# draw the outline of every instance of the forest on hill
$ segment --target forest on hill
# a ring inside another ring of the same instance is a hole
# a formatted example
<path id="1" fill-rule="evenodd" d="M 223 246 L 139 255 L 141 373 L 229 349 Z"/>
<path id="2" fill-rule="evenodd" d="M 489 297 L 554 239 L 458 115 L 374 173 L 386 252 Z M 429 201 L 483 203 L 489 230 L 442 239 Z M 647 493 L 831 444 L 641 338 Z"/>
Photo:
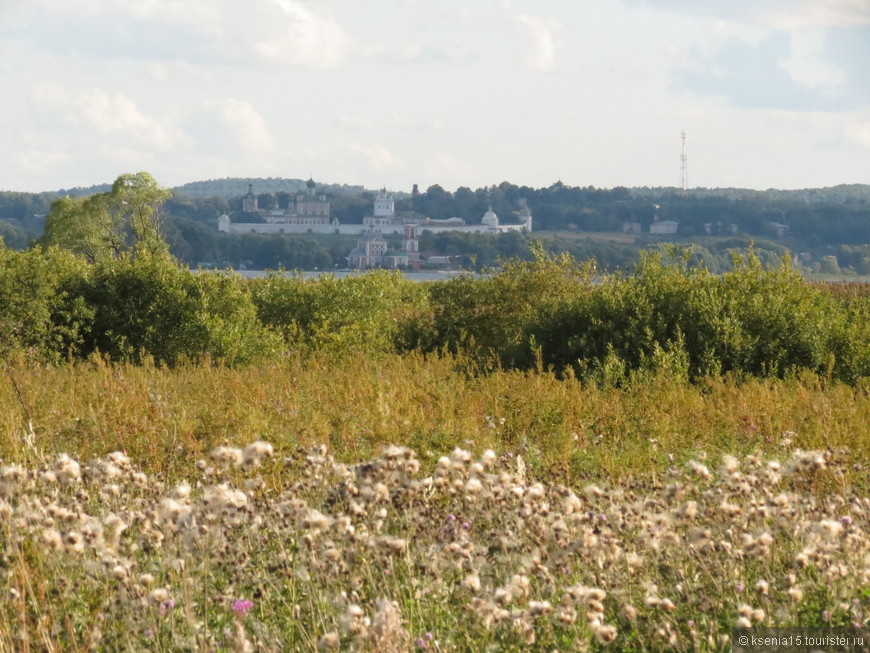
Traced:
<path id="1" fill-rule="evenodd" d="M 751 241 L 772 259 L 780 259 L 787 250 L 810 271 L 870 275 L 870 185 L 845 185 L 821 189 L 783 190 L 639 188 L 616 187 L 611 189 L 571 186 L 559 182 L 538 189 L 506 182 L 474 190 L 463 186 L 451 192 L 436 184 L 423 191 L 396 193 L 396 208 L 440 219 L 457 216 L 475 223 L 490 206 L 504 222 L 511 222 L 521 198 L 527 202 L 534 216 L 534 238 L 543 238 L 553 252 L 566 251 L 579 258 L 595 258 L 603 270 L 625 269 L 637 261 L 640 251 L 654 247 L 662 240 L 647 233 L 652 221 L 678 220 L 678 233 L 666 240 L 694 244 L 698 255 L 716 271 L 729 267 L 729 249 L 745 249 Z M 204 263 L 232 267 L 306 269 L 344 267 L 348 246 L 328 239 L 289 235 L 219 234 L 215 222 L 222 213 L 233 214 L 241 211 L 241 199 L 251 185 L 262 207 L 286 206 L 292 197 L 306 187 L 304 180 L 273 178 L 233 178 L 189 183 L 177 188 L 162 209 L 164 232 L 175 256 L 193 266 Z M 22 250 L 40 236 L 53 202 L 64 196 L 79 197 L 106 191 L 106 185 L 35 194 L 0 192 L 0 235 L 7 246 Z M 485 236 L 470 234 L 427 234 L 420 243 L 427 253 L 453 256 L 462 267 L 479 267 L 496 265 L 501 256 L 529 256 L 527 242 L 517 235 Z M 359 224 L 371 208 L 375 193 L 358 186 L 328 184 L 317 187 L 330 198 L 332 215 L 344 223 Z M 633 238 L 597 239 L 594 234 L 620 233 L 629 224 L 642 232 Z"/>

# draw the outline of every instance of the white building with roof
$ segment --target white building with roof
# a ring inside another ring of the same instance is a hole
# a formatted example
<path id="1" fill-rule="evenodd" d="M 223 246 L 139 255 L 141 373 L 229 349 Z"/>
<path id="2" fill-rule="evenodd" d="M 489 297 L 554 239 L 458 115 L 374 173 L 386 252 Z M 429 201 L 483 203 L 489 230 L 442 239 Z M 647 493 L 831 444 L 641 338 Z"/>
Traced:
<path id="1" fill-rule="evenodd" d="M 363 224 L 340 224 L 338 220 L 330 217 L 330 204 L 325 195 L 316 193 L 316 183 L 309 178 L 306 193 L 297 195 L 295 205 L 287 209 L 260 209 L 251 186 L 248 193 L 243 199 L 243 212 L 258 216 L 259 222 L 232 222 L 228 214 L 218 217 L 218 231 L 229 233 L 256 233 L 285 234 L 302 233 L 333 234 L 361 234 L 374 230 L 387 234 L 403 235 L 407 224 L 416 225 L 418 232 L 429 231 L 435 233 L 454 231 L 469 233 L 481 233 L 532 232 L 532 214 L 524 199 L 520 201 L 520 210 L 516 213 L 522 222 L 518 224 L 502 224 L 490 205 L 479 224 L 468 224 L 463 218 L 433 219 L 419 216 L 403 217 L 396 212 L 394 196 L 385 189 L 379 191 L 373 202 L 373 214 L 363 217 Z"/>
<path id="2" fill-rule="evenodd" d="M 679 225 L 679 221 L 669 220 L 657 220 L 650 224 L 649 232 L 650 234 L 665 235 L 670 235 L 677 234 Z"/>

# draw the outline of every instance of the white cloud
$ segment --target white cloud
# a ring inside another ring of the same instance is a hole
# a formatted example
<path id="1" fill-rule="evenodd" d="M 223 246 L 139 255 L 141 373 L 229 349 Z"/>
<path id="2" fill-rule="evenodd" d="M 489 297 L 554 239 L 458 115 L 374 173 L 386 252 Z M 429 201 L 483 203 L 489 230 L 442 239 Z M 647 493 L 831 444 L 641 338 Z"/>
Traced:
<path id="1" fill-rule="evenodd" d="M 299 0 L 138 0 L 134 2 L 109 2 L 102 0 L 34 0 L 29 4 L 20 4 L 14 12 L 15 22 L 0 26 L 0 34 L 24 34 L 46 48 L 65 53 L 82 52 L 102 58 L 124 57 L 154 61 L 191 61 L 209 64 L 217 62 L 248 63 L 252 60 L 267 61 L 285 65 L 318 68 L 333 67 L 345 61 L 353 46 L 352 38 L 335 20 L 322 16 Z"/>
<path id="2" fill-rule="evenodd" d="M 389 61 L 403 63 L 418 61 L 423 57 L 424 49 L 422 45 L 418 43 L 406 43 L 390 44 L 377 42 L 361 44 L 359 52 L 363 58 L 379 61 Z"/>
<path id="3" fill-rule="evenodd" d="M 846 126 L 845 131 L 846 136 L 852 141 L 867 148 L 870 148 L 870 122 L 856 122 Z"/>
<path id="4" fill-rule="evenodd" d="M 111 94 L 101 89 L 78 93 L 69 91 L 58 85 L 46 84 L 37 88 L 36 97 L 40 111 L 46 119 L 66 123 L 94 135 L 105 138 L 109 137 L 126 142 L 133 141 L 149 149 L 168 150 L 172 144 L 172 135 L 170 130 L 155 119 L 142 113 L 138 108 L 134 100 L 119 92 Z"/>
<path id="5" fill-rule="evenodd" d="M 656 11 L 669 11 L 698 16 L 710 16 L 731 21 L 753 24 L 772 29 L 796 29 L 805 28 L 844 27 L 870 24 L 870 4 L 865 0 L 730 0 L 726 3 L 719 0 L 623 0 L 628 6 L 645 5 Z"/>
<path id="6" fill-rule="evenodd" d="M 354 129 L 367 129 L 372 127 L 372 122 L 365 118 L 357 116 L 343 114 L 337 119 L 337 123 L 342 126 Z"/>
<path id="7" fill-rule="evenodd" d="M 443 121 L 438 118 L 427 117 L 394 111 L 391 115 L 389 123 L 389 127 L 410 130 L 417 132 L 428 132 L 441 133 L 447 131 L 446 126 Z"/>
<path id="8" fill-rule="evenodd" d="M 366 130 L 381 129 L 393 134 L 399 131 L 410 131 L 418 134 L 427 133 L 439 134 L 448 131 L 445 123 L 439 118 L 394 110 L 387 115 L 383 115 L 379 112 L 376 118 L 364 117 L 356 115 L 341 114 L 334 122 L 342 127 L 357 130 Z"/>
<path id="9" fill-rule="evenodd" d="M 369 145 L 368 146 L 357 143 L 353 143 L 349 146 L 351 151 L 362 156 L 372 168 L 379 172 L 387 170 L 398 165 L 396 158 L 389 149 L 384 146 L 379 144 Z"/>
<path id="10" fill-rule="evenodd" d="M 530 68 L 543 71 L 551 70 L 555 67 L 557 43 L 556 33 L 559 28 L 558 23 L 522 13 L 515 17 L 516 23 L 526 34 L 530 41 L 531 50 L 526 58 L 526 63 Z"/>
<path id="11" fill-rule="evenodd" d="M 870 4 L 865 0 L 803 0 L 798 2 L 785 2 L 771 3 L 768 8 L 761 5 L 754 12 L 759 21 L 770 28 L 792 30 L 858 26 L 870 24 Z"/>
<path id="12" fill-rule="evenodd" d="M 469 154 L 466 158 L 461 159 L 455 156 L 440 152 L 430 157 L 426 157 L 423 170 L 429 179 L 437 180 L 446 188 L 456 188 L 462 185 L 473 187 L 477 185 L 474 180 L 487 179 L 493 179 L 493 171 L 485 166 L 476 167 L 468 162 L 474 160 L 479 163 L 479 157 L 473 157 Z M 482 175 L 480 169 L 484 170 Z"/>
<path id="13" fill-rule="evenodd" d="M 138 109 L 135 102 L 121 93 L 109 94 L 99 90 L 76 96 L 74 103 L 82 120 L 93 129 L 103 134 L 127 134 L 143 142 L 149 143 L 164 150 L 169 144 L 169 138 L 166 130 L 154 119 L 141 113 Z"/>
<path id="14" fill-rule="evenodd" d="M 787 70 L 792 79 L 801 84 L 815 88 L 824 87 L 830 88 L 845 84 L 849 79 L 844 71 L 826 62 L 826 41 L 824 32 L 820 30 L 803 30 L 792 34 L 790 45 L 790 55 L 788 59 L 780 61 L 780 65 Z"/>
<path id="15" fill-rule="evenodd" d="M 378 62 L 393 63 L 446 63 L 456 65 L 466 64 L 475 60 L 476 56 L 469 47 L 463 44 L 448 44 L 426 45 L 419 43 L 395 43 L 374 42 L 360 44 L 357 51 L 361 58 Z"/>
<path id="16" fill-rule="evenodd" d="M 37 148 L 28 148 L 19 150 L 15 153 L 14 158 L 16 165 L 31 175 L 38 177 L 50 176 L 55 174 L 70 162 L 71 157 L 67 153 Z"/>
<path id="17" fill-rule="evenodd" d="M 346 60 L 352 46 L 352 39 L 335 21 L 319 16 L 300 3 L 290 0 L 272 0 L 283 12 L 284 18 L 273 25 L 258 25 L 258 32 L 264 36 L 254 40 L 254 49 L 265 57 L 278 62 L 322 68 L 337 66 Z"/>
<path id="18" fill-rule="evenodd" d="M 637 0 L 532 3 L 525 0 L 155 0 L 0 0 L 0 71 L 5 91 L 0 107 L 0 138 L 9 154 L 0 164 L 2 183 L 36 190 L 109 181 L 125 170 L 148 169 L 165 184 L 212 176 L 317 176 L 378 186 L 481 185 L 503 181 L 544 186 L 561 177 L 565 183 L 596 186 L 673 183 L 679 179 L 677 141 L 682 128 L 691 133 L 690 167 L 704 184 L 813 185 L 849 180 L 866 171 L 870 91 L 867 83 L 870 0 Z M 793 111 L 794 118 L 770 117 L 770 107 Z"/>
<path id="19" fill-rule="evenodd" d="M 271 152 L 274 148 L 273 138 L 263 118 L 249 102 L 231 97 L 221 101 L 205 102 L 205 115 L 194 116 L 194 121 L 199 128 L 199 141 L 208 140 L 211 145 L 230 144 L 233 150 L 240 149 L 247 152 L 265 154 Z"/>

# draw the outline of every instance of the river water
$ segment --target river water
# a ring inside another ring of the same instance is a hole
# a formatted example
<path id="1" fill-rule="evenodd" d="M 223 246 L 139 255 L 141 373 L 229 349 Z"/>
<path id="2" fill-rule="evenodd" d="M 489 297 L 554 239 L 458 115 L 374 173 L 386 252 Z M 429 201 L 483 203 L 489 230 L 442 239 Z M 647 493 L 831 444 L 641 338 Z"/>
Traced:
<path id="1" fill-rule="evenodd" d="M 480 277 L 481 275 L 466 271 L 448 271 L 431 270 L 427 271 L 402 271 L 403 277 L 415 281 L 428 281 L 447 280 L 458 276 L 469 275 Z M 360 276 L 366 274 L 366 270 L 345 270 L 304 271 L 286 271 L 283 276 L 292 277 L 301 275 L 306 279 L 315 279 L 325 275 L 333 275 L 338 278 L 343 278 L 351 276 Z M 273 271 L 261 270 L 232 270 L 243 278 L 262 278 L 268 276 Z"/>

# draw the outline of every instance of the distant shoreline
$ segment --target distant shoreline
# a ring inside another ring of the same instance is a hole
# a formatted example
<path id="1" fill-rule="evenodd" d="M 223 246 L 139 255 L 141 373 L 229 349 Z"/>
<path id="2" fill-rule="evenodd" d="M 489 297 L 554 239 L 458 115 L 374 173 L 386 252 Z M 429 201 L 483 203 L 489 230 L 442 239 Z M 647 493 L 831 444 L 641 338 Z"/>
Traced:
<path id="1" fill-rule="evenodd" d="M 429 281 L 444 280 L 460 276 L 471 276 L 478 278 L 486 275 L 464 270 L 439 270 L 417 271 L 400 271 L 408 280 L 421 281 Z M 327 275 L 333 275 L 338 278 L 360 276 L 373 271 L 373 269 L 325 269 L 323 270 L 286 270 L 282 273 L 287 277 L 300 276 L 306 279 L 314 279 Z M 274 270 L 246 270 L 224 269 L 208 269 L 201 271 L 210 272 L 231 272 L 247 279 L 264 278 L 278 271 Z M 200 269 L 190 268 L 195 273 Z"/>

